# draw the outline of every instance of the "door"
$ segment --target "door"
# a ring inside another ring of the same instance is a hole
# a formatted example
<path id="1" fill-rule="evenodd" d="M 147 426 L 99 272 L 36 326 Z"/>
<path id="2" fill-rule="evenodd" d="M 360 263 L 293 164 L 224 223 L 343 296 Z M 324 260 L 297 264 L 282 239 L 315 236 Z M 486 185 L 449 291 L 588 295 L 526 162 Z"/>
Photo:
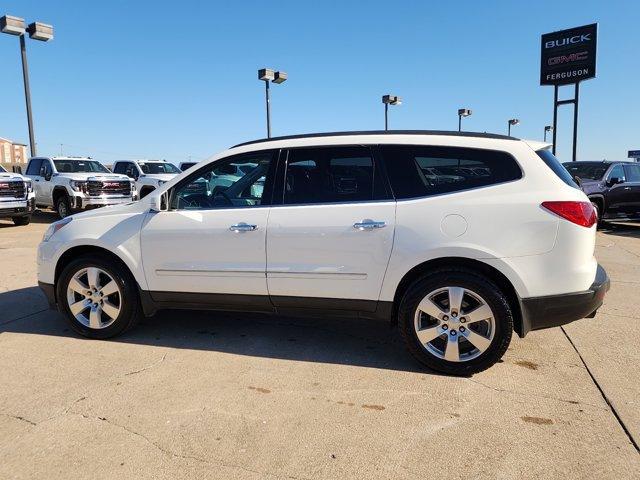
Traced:
<path id="1" fill-rule="evenodd" d="M 319 307 L 374 311 L 391 252 L 395 221 L 395 206 L 370 149 L 364 146 L 338 146 L 340 147 L 290 149 L 279 170 L 280 182 L 269 218 L 267 234 L 267 281 L 272 302 L 277 307 Z"/>
<path id="2" fill-rule="evenodd" d="M 38 158 L 32 158 L 29 163 L 26 172 L 26 176 L 32 180 L 35 195 L 36 203 L 40 204 L 44 203 L 40 201 L 41 195 L 41 184 L 45 181 L 40 175 L 40 168 L 42 163 L 42 159 Z"/>
<path id="3" fill-rule="evenodd" d="M 157 301 L 227 308 L 237 306 L 246 309 L 271 309 L 266 284 L 266 256 L 265 243 L 270 194 L 271 171 L 275 166 L 273 150 L 248 155 L 228 157 L 206 165 L 187 177 L 170 191 L 169 211 L 149 212 L 141 233 L 141 248 L 145 275 L 153 298 Z M 218 186 L 216 179 L 233 162 L 248 166 L 243 175 L 236 176 L 233 181 Z"/>
<path id="4" fill-rule="evenodd" d="M 52 193 L 53 187 L 52 183 L 53 165 L 49 159 L 42 159 L 42 163 L 39 170 L 38 182 L 38 186 L 36 189 L 36 204 L 53 205 Z"/>
<path id="5" fill-rule="evenodd" d="M 626 180 L 626 185 L 629 189 L 627 195 L 628 197 L 626 201 L 629 206 L 630 213 L 636 215 L 640 214 L 640 165 L 636 164 L 631 164 L 627 165 L 624 165 Z"/>
<path id="6" fill-rule="evenodd" d="M 628 197 L 631 192 L 631 187 L 627 184 L 624 169 L 622 164 L 616 164 L 611 169 L 606 177 L 606 179 L 608 190 L 606 197 L 606 209 L 608 213 L 629 213 Z M 612 179 L 617 179 L 619 183 L 611 184 Z"/>

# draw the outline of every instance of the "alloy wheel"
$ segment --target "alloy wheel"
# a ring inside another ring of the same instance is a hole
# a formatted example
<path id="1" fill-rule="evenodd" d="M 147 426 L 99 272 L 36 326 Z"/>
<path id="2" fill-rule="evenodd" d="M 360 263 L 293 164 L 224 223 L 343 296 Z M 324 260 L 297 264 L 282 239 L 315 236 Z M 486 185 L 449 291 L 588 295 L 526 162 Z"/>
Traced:
<path id="1" fill-rule="evenodd" d="M 456 286 L 447 286 L 433 291 L 424 297 L 418 305 L 415 313 L 414 322 L 415 332 L 420 343 L 429 353 L 438 358 L 453 362 L 465 362 L 475 359 L 489 348 L 495 335 L 496 323 L 493 311 L 484 299 L 479 295 L 471 290 Z"/>
<path id="2" fill-rule="evenodd" d="M 67 287 L 67 300 L 69 309 L 74 317 L 83 325 L 92 329 L 102 329 L 111 325 L 118 317 L 122 308 L 122 296 L 120 288 L 112 276 L 103 269 L 96 267 L 88 267 L 81 269 L 72 276 Z"/>

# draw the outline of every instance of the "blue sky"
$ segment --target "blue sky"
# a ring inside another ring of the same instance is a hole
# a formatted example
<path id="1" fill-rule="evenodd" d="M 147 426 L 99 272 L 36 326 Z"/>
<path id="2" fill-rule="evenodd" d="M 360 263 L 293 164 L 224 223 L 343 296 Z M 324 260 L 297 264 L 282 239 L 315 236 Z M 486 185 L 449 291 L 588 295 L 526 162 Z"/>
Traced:
<path id="1" fill-rule="evenodd" d="M 257 68 L 265 66 L 287 71 L 290 80 L 272 88 L 273 135 L 326 131 L 379 129 L 383 127 L 382 93 L 402 95 L 404 103 L 390 110 L 390 129 L 457 129 L 457 107 L 470 107 L 475 113 L 463 122 L 467 130 L 506 133 L 507 119 L 517 117 L 523 122 L 511 132 L 524 138 L 542 139 L 544 125 L 552 122 L 553 87 L 539 87 L 539 38 L 542 33 L 595 22 L 599 23 L 598 78 L 581 84 L 579 157 L 583 159 L 623 159 L 628 149 L 640 149 L 640 66 L 638 61 L 640 2 L 592 1 L 467 1 L 447 2 L 423 1 L 258 1 L 108 1 L 4 0 L 0 12 L 53 24 L 56 38 L 50 43 L 28 41 L 36 136 L 40 154 L 59 154 L 61 142 L 64 154 L 87 155 L 109 162 L 119 158 L 144 157 L 174 160 L 203 159 L 235 143 L 265 136 L 264 87 L 257 79 Z M 1 91 L 0 135 L 26 143 L 28 139 L 17 38 L 0 34 Z M 570 160 L 572 108 L 567 105 L 560 112 L 558 157 Z M 567 88 L 560 95 L 567 98 L 573 92 Z"/>

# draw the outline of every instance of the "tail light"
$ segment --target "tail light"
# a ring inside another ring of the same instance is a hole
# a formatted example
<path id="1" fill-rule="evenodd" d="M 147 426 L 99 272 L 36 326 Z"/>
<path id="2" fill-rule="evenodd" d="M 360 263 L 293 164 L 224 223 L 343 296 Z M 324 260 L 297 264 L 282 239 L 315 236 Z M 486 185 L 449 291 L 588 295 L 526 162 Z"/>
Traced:
<path id="1" fill-rule="evenodd" d="M 546 201 L 541 204 L 544 208 L 561 217 L 575 224 L 589 228 L 597 223 L 597 215 L 593 206 L 590 202 L 568 201 Z"/>

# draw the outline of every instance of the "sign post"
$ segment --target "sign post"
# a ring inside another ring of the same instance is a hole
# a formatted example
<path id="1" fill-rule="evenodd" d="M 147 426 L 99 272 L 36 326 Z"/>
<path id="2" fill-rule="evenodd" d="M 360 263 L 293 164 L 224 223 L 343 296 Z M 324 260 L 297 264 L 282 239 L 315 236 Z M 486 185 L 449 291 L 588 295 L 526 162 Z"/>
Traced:
<path id="1" fill-rule="evenodd" d="M 572 159 L 576 162 L 577 152 L 577 136 L 579 93 L 579 81 L 595 78 L 596 72 L 597 23 L 541 35 L 541 56 L 540 85 L 554 85 L 553 143 L 553 153 L 556 154 L 557 122 L 557 110 L 560 105 L 574 104 L 574 119 Z M 559 86 L 575 84 L 574 99 L 558 100 Z"/>

